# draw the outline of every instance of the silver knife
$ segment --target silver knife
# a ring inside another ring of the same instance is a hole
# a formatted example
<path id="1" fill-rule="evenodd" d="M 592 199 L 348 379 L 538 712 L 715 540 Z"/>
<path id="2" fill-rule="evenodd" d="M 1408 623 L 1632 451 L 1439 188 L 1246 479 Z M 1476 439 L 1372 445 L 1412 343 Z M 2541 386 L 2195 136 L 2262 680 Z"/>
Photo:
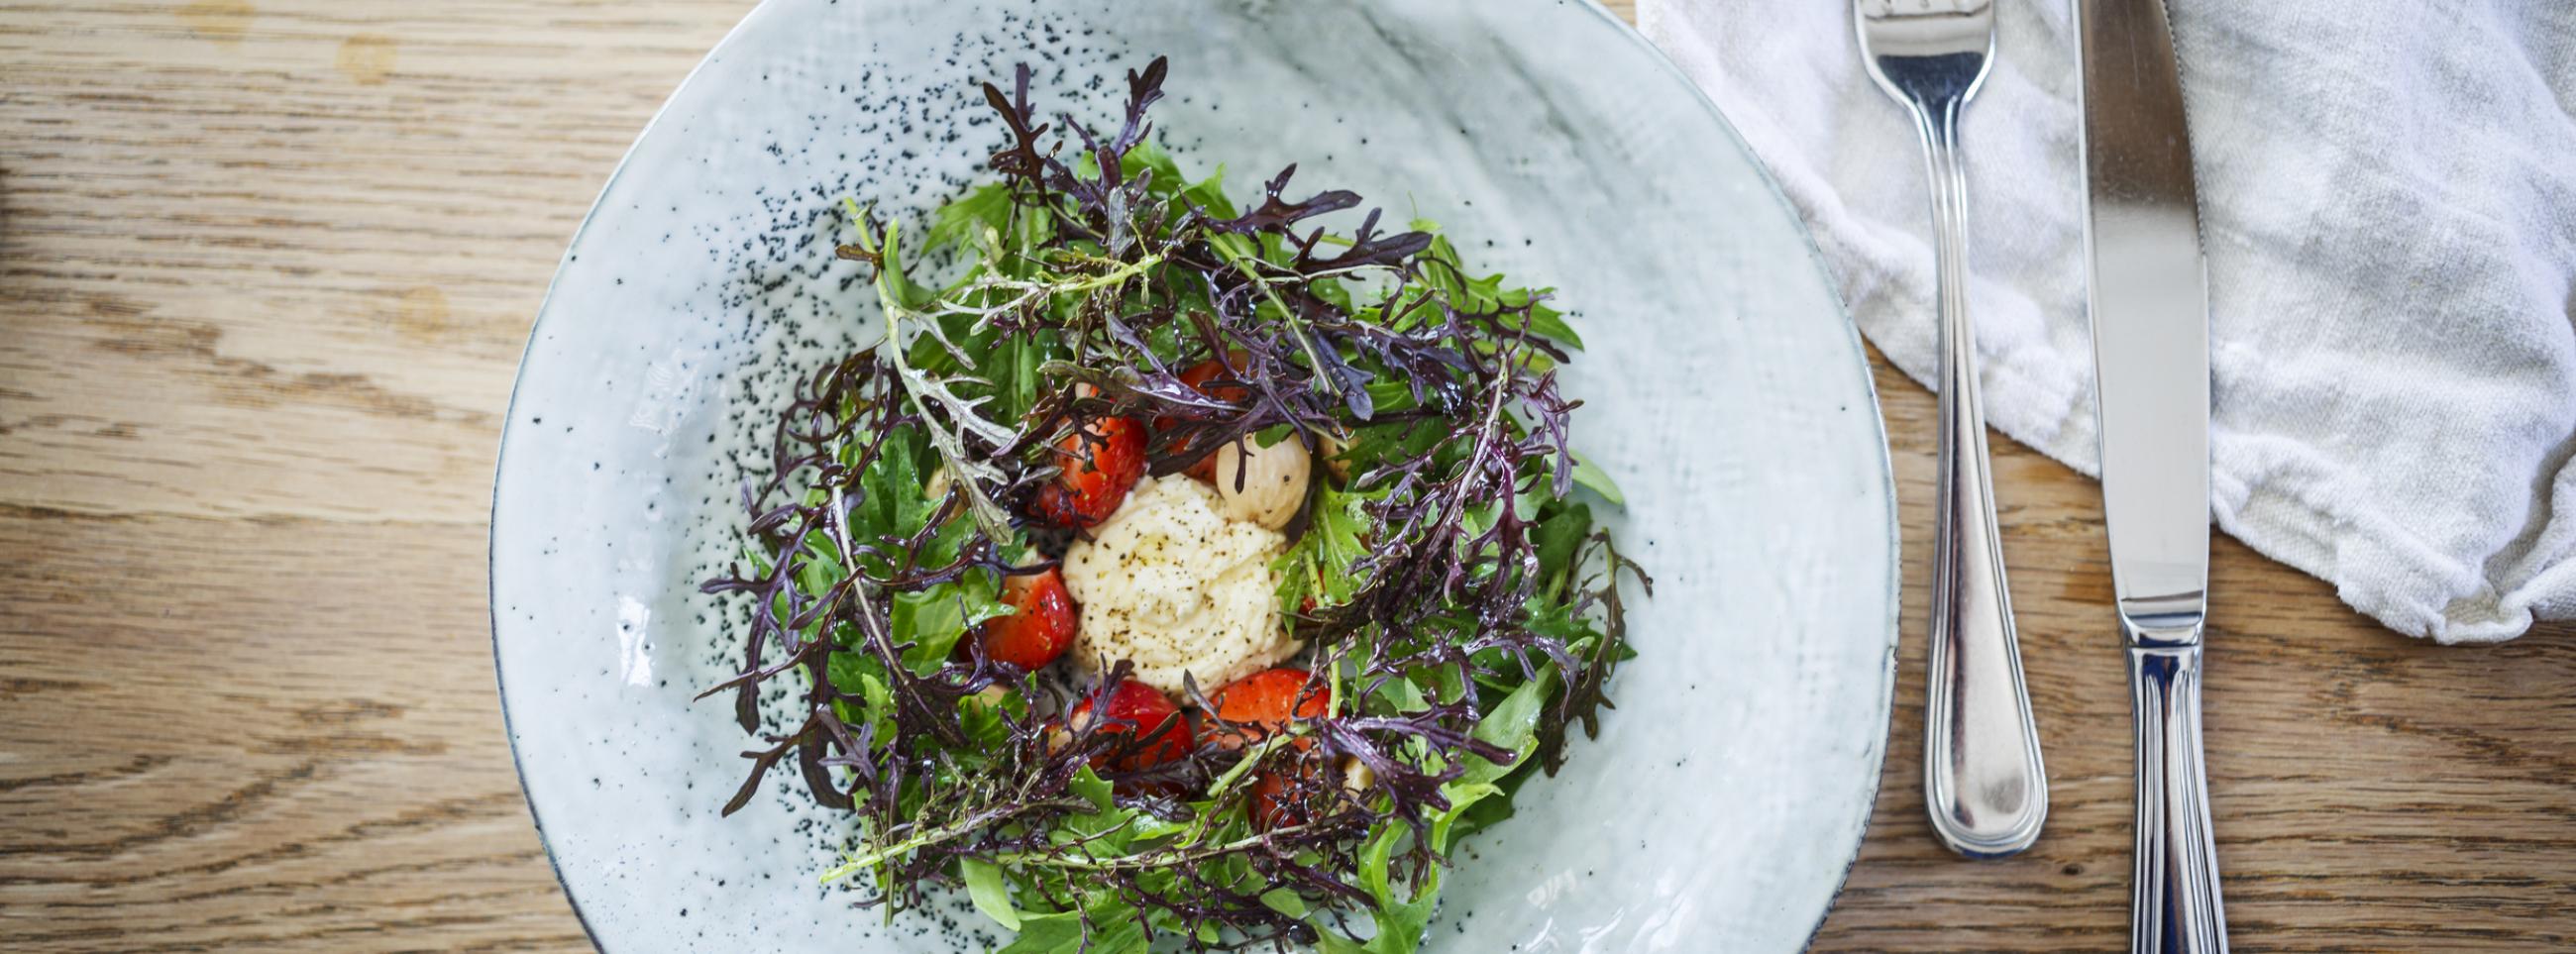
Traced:
<path id="1" fill-rule="evenodd" d="M 2208 560 L 2210 391 L 2207 288 L 2192 158 L 2165 0 L 2079 0 L 2089 302 L 2096 353 L 2098 426 L 2103 490 L 2118 616 L 2128 655 L 2134 717 L 2137 779 L 2132 941 L 2133 952 L 2225 952 L 2227 942 L 2203 761 L 2200 696 Z"/>

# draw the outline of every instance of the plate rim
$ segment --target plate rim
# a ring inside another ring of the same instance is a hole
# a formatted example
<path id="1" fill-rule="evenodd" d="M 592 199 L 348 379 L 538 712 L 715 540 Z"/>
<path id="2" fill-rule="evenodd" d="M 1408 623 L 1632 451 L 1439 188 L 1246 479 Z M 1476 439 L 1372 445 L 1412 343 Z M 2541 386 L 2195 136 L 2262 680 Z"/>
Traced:
<path id="1" fill-rule="evenodd" d="M 1879 793 L 1884 789 L 1885 755 L 1892 727 L 1894 686 L 1901 634 L 1903 574 L 1902 533 L 1886 423 L 1866 345 L 1808 223 L 1780 187 L 1771 169 L 1751 147 L 1721 108 L 1672 59 L 1634 27 L 1594 0 L 1577 0 L 1580 7 L 1686 90 L 1748 161 L 1768 198 L 1785 212 L 1838 321 L 1848 352 L 1857 365 L 1876 457 L 1876 475 L 1885 503 L 1882 521 L 1887 533 L 1885 641 L 1871 737 L 1863 760 L 1871 767 L 1854 839 L 1830 893 L 1808 929 L 1801 949 L 1811 946 L 1838 903 L 1865 846 Z M 666 95 L 607 176 L 573 232 L 539 301 L 514 372 L 494 457 L 490 506 L 486 518 L 485 590 L 496 696 L 517 785 L 561 894 L 594 949 L 607 950 L 578 894 L 571 887 L 532 790 L 509 700 L 508 682 L 501 658 L 501 619 L 497 598 L 500 494 L 516 420 L 513 414 L 527 380 L 529 363 L 573 255 L 598 219 L 599 212 L 645 143 L 668 116 L 680 92 L 745 36 L 753 24 L 785 8 L 784 0 L 760 0 L 700 57 Z M 1478 16 L 1496 16 L 1492 4 L 1475 5 Z"/>
<path id="2" fill-rule="evenodd" d="M 1787 212 L 1818 280 L 1823 284 L 1853 357 L 1859 364 L 1877 456 L 1879 481 L 1884 491 L 1887 544 L 1886 635 L 1873 739 L 1866 760 L 1872 766 L 1854 841 L 1832 891 L 1810 927 L 1800 949 L 1811 947 L 1835 908 L 1866 844 L 1877 801 L 1885 786 L 1885 754 L 1892 728 L 1894 687 L 1901 636 L 1903 571 L 1902 532 L 1886 421 L 1868 351 L 1833 272 L 1805 218 L 1778 183 L 1772 171 L 1707 92 L 1635 26 L 1619 18 L 1595 0 L 1582 0 L 1582 5 L 1597 18 L 1605 20 L 1633 47 L 1657 63 L 1663 72 L 1686 88 L 1734 145 L 1747 157 L 1769 197 Z"/>

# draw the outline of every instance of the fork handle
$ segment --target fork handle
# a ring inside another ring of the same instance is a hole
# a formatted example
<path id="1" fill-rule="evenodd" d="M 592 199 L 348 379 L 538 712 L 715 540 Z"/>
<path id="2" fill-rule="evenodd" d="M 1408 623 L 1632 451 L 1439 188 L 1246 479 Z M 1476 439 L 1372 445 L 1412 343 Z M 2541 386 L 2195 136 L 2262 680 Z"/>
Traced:
<path id="1" fill-rule="evenodd" d="M 2187 645 L 2131 646 L 2128 651 L 2133 697 L 2137 781 L 2131 948 L 2134 954 L 2224 954 L 2228 949 L 2203 759 L 2200 698 L 2202 647 L 2196 642 Z"/>
<path id="2" fill-rule="evenodd" d="M 1966 291 L 1966 192 L 1956 146 L 1960 100 L 1915 104 L 1914 114 L 1924 142 L 1933 200 L 1939 300 L 1938 453 L 1925 752 L 1925 788 L 1932 827 L 1945 846 L 1967 857 L 1996 857 L 2020 852 L 2036 841 L 2047 813 L 2047 786 L 2038 738 L 2020 662 L 1999 538 Z"/>

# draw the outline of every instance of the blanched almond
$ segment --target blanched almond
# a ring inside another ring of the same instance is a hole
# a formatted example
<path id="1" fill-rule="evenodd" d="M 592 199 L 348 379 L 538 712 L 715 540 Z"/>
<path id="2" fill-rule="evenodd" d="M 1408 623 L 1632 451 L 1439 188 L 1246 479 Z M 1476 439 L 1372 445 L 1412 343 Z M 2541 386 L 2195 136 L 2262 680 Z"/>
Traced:
<path id="1" fill-rule="evenodd" d="M 1286 527 L 1306 497 L 1312 464 L 1310 451 L 1294 436 L 1267 447 L 1260 446 L 1257 438 L 1248 436 L 1233 444 L 1218 449 L 1215 454 L 1216 465 L 1213 483 L 1221 500 L 1220 513 L 1230 518 L 1254 522 L 1274 530 Z"/>

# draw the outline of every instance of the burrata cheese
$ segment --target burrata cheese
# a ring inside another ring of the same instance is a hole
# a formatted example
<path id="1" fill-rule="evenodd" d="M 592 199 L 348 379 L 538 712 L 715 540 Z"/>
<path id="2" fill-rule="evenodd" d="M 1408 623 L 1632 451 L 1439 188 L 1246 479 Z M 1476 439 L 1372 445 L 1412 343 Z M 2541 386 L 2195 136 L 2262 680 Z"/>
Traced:
<path id="1" fill-rule="evenodd" d="M 1133 678 L 1177 697 L 1188 673 L 1205 693 L 1282 661 L 1298 649 L 1281 627 L 1272 562 L 1285 550 L 1285 537 L 1254 522 L 1226 518 L 1216 490 L 1185 475 L 1142 479 L 1120 508 L 1067 551 L 1062 568 L 1064 582 L 1081 611 L 1072 655 L 1079 666 L 1094 670 L 1105 661 L 1133 660 Z"/>

